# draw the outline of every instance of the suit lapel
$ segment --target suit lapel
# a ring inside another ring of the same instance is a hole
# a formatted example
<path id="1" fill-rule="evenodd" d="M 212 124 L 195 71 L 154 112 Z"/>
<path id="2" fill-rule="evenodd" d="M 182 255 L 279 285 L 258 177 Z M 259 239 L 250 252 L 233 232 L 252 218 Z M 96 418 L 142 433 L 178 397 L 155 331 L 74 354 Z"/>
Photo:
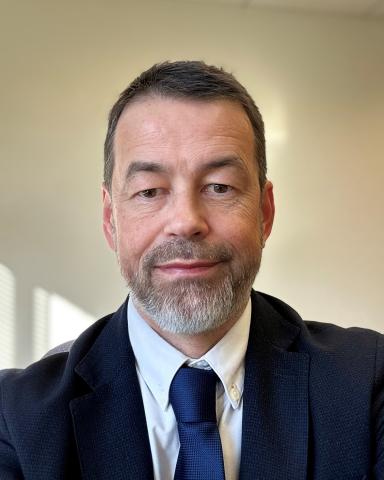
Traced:
<path id="1" fill-rule="evenodd" d="M 300 327 L 286 320 L 259 295 L 253 295 L 252 309 L 252 321 L 248 348 L 246 358 L 243 400 L 243 424 L 240 480 L 305 480 L 307 472 L 308 426 L 308 390 L 309 358 L 307 354 L 286 351 L 300 333 Z"/>
<path id="2" fill-rule="evenodd" d="M 153 479 L 153 469 L 143 404 L 136 372 L 134 356 L 128 338 L 125 304 L 110 320 L 88 353 L 76 367 L 76 372 L 91 388 L 91 392 L 72 400 L 70 405 L 82 475 L 82 479 L 97 480 L 119 480 L 136 479 L 149 480 Z"/>

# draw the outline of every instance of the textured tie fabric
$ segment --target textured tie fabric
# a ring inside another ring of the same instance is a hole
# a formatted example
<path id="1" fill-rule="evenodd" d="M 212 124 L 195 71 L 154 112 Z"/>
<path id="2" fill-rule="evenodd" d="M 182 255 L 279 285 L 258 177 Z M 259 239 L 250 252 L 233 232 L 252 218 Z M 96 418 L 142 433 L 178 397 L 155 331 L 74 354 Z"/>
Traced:
<path id="1" fill-rule="evenodd" d="M 225 480 L 223 456 L 216 416 L 216 385 L 218 378 L 213 370 L 204 370 L 196 368 L 182 367 L 177 371 L 170 388 L 170 400 L 177 420 L 180 443 L 180 449 L 175 472 L 174 480 Z"/>

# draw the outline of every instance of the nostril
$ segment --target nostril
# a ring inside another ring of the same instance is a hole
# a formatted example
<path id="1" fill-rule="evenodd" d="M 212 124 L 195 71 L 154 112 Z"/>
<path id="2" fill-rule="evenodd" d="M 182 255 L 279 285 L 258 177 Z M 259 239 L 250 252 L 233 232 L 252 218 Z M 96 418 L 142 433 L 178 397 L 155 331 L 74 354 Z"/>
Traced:
<path id="1" fill-rule="evenodd" d="M 189 218 L 178 219 L 174 218 L 170 220 L 166 226 L 165 225 L 164 231 L 167 235 L 174 236 L 178 236 L 186 238 L 198 238 L 204 236 L 209 230 L 207 222 L 202 218 L 197 217 L 193 219 Z"/>

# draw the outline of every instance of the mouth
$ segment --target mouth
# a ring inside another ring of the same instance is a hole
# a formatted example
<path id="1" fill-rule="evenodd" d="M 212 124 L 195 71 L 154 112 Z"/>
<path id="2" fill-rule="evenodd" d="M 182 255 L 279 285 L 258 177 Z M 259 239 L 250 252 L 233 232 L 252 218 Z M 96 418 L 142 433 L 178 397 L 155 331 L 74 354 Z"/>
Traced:
<path id="1" fill-rule="evenodd" d="M 177 260 L 168 263 L 156 265 L 155 270 L 160 273 L 168 276 L 177 277 L 200 277 L 211 274 L 222 262 L 218 261 L 202 260 Z"/>

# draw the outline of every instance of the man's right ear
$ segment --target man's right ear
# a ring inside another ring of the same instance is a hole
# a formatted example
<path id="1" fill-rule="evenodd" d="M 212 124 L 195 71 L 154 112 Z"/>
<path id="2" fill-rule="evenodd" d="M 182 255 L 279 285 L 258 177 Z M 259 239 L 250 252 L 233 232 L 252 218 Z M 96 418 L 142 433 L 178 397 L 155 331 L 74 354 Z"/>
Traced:
<path id="1" fill-rule="evenodd" d="M 112 200 L 111 195 L 104 183 L 102 186 L 103 208 L 103 228 L 104 234 L 110 248 L 114 251 L 116 251 L 116 246 L 115 229 L 113 213 Z"/>

